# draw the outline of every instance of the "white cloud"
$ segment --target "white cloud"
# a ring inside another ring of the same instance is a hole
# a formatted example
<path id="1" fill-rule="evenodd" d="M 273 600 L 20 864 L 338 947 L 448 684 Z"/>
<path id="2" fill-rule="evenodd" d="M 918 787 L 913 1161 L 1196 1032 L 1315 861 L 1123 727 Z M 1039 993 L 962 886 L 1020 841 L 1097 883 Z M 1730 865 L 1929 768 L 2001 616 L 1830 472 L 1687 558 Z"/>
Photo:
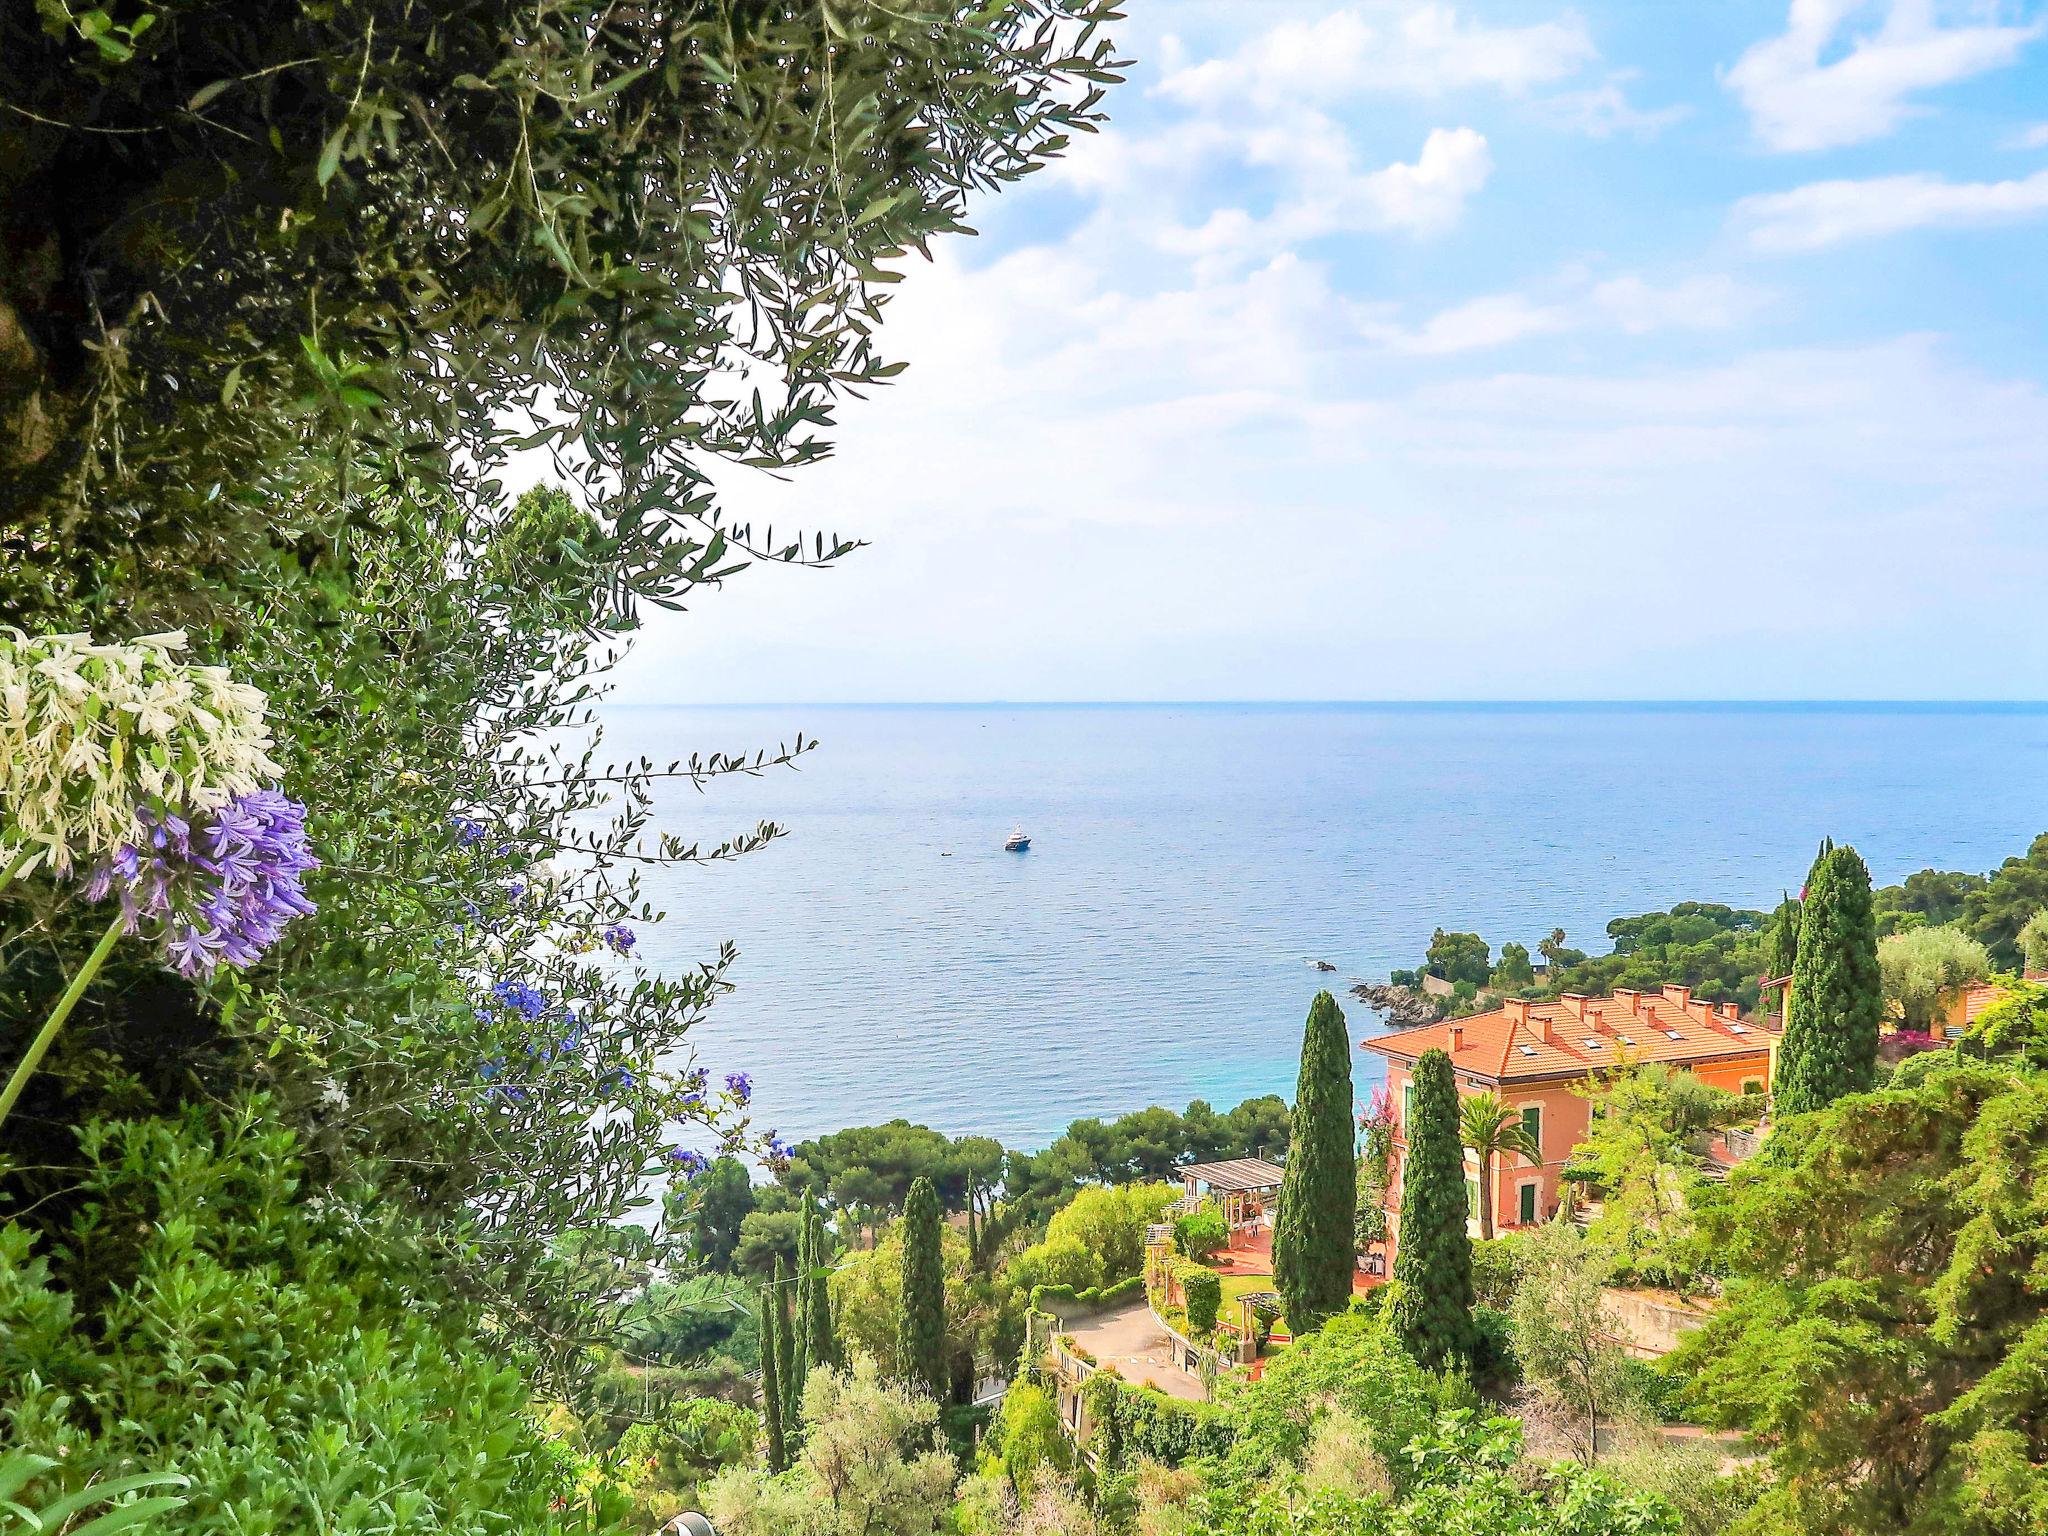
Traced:
<path id="1" fill-rule="evenodd" d="M 1995 182 L 1953 182 L 1927 174 L 1816 182 L 1784 192 L 1749 196 L 1737 202 L 1732 216 L 1756 250 L 1789 254 L 1927 227 L 1979 226 L 2048 215 L 2048 170 L 2020 179 Z"/>
<path id="2" fill-rule="evenodd" d="M 1748 318 L 1769 301 L 1770 294 L 1720 274 L 1689 277 L 1665 286 L 1655 285 L 1632 273 L 1596 284 L 1589 297 L 1592 309 L 1630 334 L 1639 335 L 1666 329 L 1701 330 L 1724 329 Z"/>
<path id="3" fill-rule="evenodd" d="M 1422 233 L 1441 229 L 1456 221 L 1467 199 L 1485 185 L 1493 166 L 1485 136 L 1468 127 L 1433 130 L 1427 137 L 1415 164 L 1395 163 L 1359 179 L 1353 186 L 1339 190 L 1338 201 L 1371 223 Z"/>
<path id="4" fill-rule="evenodd" d="M 1207 262 L 1229 264 L 1268 259 L 1309 240 L 1347 231 L 1400 232 L 1419 236 L 1439 233 L 1456 223 L 1468 200 L 1485 186 L 1493 167 L 1486 137 L 1469 127 L 1432 130 L 1415 159 L 1360 173 L 1352 167 L 1349 141 L 1341 127 L 1316 113 L 1298 115 L 1292 129 L 1264 129 L 1246 136 L 1247 154 L 1257 163 L 1287 152 L 1278 165 L 1288 184 L 1269 213 L 1259 217 L 1238 206 L 1213 208 L 1201 224 L 1190 226 L 1160 220 L 1148 234 L 1165 251 Z"/>
<path id="5" fill-rule="evenodd" d="M 1211 108 L 1240 99 L 1271 105 L 1304 100 L 1329 101 L 1369 91 L 1432 97 L 1464 88 L 1489 87 L 1515 92 L 1566 77 L 1598 55 L 1582 21 L 1574 15 L 1523 27 L 1494 27 L 1464 20 L 1448 5 L 1432 3 L 1403 8 L 1354 6 L 1311 21 L 1287 21 L 1245 43 L 1234 54 L 1170 70 L 1157 90 L 1192 106 Z"/>
<path id="6" fill-rule="evenodd" d="M 1892 132 L 1906 116 L 1922 111 L 1910 97 L 2014 62 L 2025 45 L 2042 34 L 2043 25 L 1939 25 L 1934 0 L 1887 0 L 1881 25 L 1849 37 L 1842 52 L 1844 28 L 1875 8 L 1872 0 L 1792 0 L 1785 33 L 1752 46 L 1726 75 L 1726 83 L 1750 113 L 1753 129 L 1765 146 L 1782 151 L 1818 150 L 1866 141 Z"/>
<path id="7" fill-rule="evenodd" d="M 1548 115 L 1594 138 L 1603 139 L 1621 132 L 1642 139 L 1653 138 L 1666 128 L 1690 115 L 1691 108 L 1681 103 L 1654 109 L 1637 108 L 1628 98 L 1624 85 L 1633 72 L 1617 72 L 1597 87 L 1561 93 L 1545 98 L 1540 104 Z"/>
<path id="8" fill-rule="evenodd" d="M 1591 284 L 1582 278 L 1561 284 L 1561 291 L 1545 300 L 1514 292 L 1485 295 L 1445 308 L 1412 329 L 1392 320 L 1387 306 L 1369 307 L 1354 314 L 1359 335 L 1389 351 L 1414 356 L 1443 356 L 1504 346 L 1541 336 L 1580 331 L 1618 331 L 1637 336 L 1663 330 L 1717 330 L 1738 324 L 1764 305 L 1771 295 L 1720 274 L 1698 275 L 1662 285 L 1631 273 Z"/>
<path id="9" fill-rule="evenodd" d="M 1563 306 L 1539 304 L 1520 294 L 1508 293 L 1480 297 L 1442 310 L 1413 331 L 1384 330 L 1379 337 L 1393 350 L 1419 355 L 1440 355 L 1490 348 L 1572 328 L 1575 316 Z"/>
<path id="10" fill-rule="evenodd" d="M 2004 141 L 2004 147 L 2011 149 L 2026 150 L 2048 148 L 2048 122 L 2041 122 L 2018 131 Z"/>

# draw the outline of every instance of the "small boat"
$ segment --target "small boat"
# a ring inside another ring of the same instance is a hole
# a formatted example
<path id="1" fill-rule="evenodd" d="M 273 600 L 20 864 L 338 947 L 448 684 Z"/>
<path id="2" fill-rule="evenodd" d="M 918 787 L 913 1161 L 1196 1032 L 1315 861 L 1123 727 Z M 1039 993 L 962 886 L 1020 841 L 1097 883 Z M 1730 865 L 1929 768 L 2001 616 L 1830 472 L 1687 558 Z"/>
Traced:
<path id="1" fill-rule="evenodd" d="M 1029 835 L 1020 828 L 1013 830 L 1003 845 L 1005 851 L 1017 852 L 1028 851 L 1031 841 Z"/>

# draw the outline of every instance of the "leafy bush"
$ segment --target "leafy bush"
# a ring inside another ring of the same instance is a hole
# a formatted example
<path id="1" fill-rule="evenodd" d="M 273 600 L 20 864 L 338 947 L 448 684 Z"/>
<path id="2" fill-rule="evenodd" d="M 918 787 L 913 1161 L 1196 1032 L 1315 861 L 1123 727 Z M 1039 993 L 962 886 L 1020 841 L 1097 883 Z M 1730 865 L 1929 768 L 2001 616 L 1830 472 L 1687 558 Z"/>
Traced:
<path id="1" fill-rule="evenodd" d="M 1221 1212 L 1212 1205 L 1206 1205 L 1194 1211 L 1180 1214 L 1174 1220 L 1174 1241 L 1179 1252 L 1190 1259 L 1200 1263 L 1227 1246 L 1229 1235 L 1227 1225 Z"/>
<path id="2" fill-rule="evenodd" d="M 464 1536 L 564 1529 L 557 1506 L 574 1493 L 528 1419 L 528 1392 L 518 1376 L 449 1329 L 447 1299 L 416 1288 L 428 1265 L 368 1190 L 312 1204 L 299 1199 L 304 1170 L 293 1136 L 266 1120 L 271 1108 L 259 1099 L 221 1117 L 197 1106 L 174 1119 L 100 1120 L 84 1128 L 66 1268 L 91 1282 L 83 1297 L 55 1287 L 50 1263 L 19 1224 L 0 1229 L 0 1437 L 14 1448 L 59 1459 L 65 1489 L 146 1467 L 191 1478 L 190 1502 L 179 1518 L 180 1533 L 356 1532 L 411 1527 Z"/>
<path id="3" fill-rule="evenodd" d="M 1213 1270 L 1184 1260 L 1175 1269 L 1183 1295 L 1191 1336 L 1199 1338 L 1206 1335 L 1215 1327 L 1221 1300 L 1221 1280 Z"/>
<path id="4" fill-rule="evenodd" d="M 1142 1271 L 1147 1228 L 1163 1220 L 1165 1209 L 1181 1196 L 1179 1187 L 1161 1182 L 1081 1189 L 1053 1217 L 1047 1229 L 1046 1243 L 1073 1241 L 1098 1259 L 1100 1282 L 1119 1280 Z"/>
<path id="5" fill-rule="evenodd" d="M 1511 1298 L 1526 1259 L 1526 1241 L 1522 1234 L 1511 1233 L 1472 1243 L 1472 1271 L 1475 1302 L 1497 1308 L 1504 1308 Z"/>

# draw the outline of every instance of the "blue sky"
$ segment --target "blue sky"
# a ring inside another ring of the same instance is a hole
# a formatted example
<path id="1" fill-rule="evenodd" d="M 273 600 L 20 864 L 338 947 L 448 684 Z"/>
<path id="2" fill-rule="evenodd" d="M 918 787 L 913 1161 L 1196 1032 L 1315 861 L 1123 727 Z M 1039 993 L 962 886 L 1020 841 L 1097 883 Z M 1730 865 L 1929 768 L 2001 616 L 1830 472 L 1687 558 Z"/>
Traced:
<path id="1" fill-rule="evenodd" d="M 944 245 L 900 286 L 883 339 L 911 367 L 895 387 L 845 411 L 839 456 L 794 481 L 735 480 L 732 504 L 757 517 L 863 535 L 871 545 L 831 572 L 750 571 L 681 614 L 654 617 L 621 681 L 628 701 L 1385 698 L 2044 698 L 2048 683 L 2048 2 L 1952 5 L 1906 0 L 1551 5 L 1134 0 L 1118 41 L 1134 61 L 1105 133 L 975 213 L 983 237 Z"/>

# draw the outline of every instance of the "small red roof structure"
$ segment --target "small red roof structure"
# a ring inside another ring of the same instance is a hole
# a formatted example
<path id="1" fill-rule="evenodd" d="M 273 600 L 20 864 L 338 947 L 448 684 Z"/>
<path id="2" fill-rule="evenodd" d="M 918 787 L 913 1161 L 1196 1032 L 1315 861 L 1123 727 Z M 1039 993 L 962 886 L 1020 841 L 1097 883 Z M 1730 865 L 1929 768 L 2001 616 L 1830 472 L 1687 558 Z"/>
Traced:
<path id="1" fill-rule="evenodd" d="M 1623 988 L 1602 999 L 1574 993 L 1546 1002 L 1511 998 L 1492 1012 L 1389 1033 L 1362 1041 L 1360 1047 L 1409 1064 L 1430 1049 L 1445 1049 L 1458 1073 L 1498 1083 L 1579 1077 L 1623 1062 L 1689 1064 L 1768 1053 L 1778 1034 L 1775 1028 L 1757 1019 L 1744 1018 L 1735 1004 L 1694 1000 L 1688 987 L 1666 986 L 1656 993 Z"/>

